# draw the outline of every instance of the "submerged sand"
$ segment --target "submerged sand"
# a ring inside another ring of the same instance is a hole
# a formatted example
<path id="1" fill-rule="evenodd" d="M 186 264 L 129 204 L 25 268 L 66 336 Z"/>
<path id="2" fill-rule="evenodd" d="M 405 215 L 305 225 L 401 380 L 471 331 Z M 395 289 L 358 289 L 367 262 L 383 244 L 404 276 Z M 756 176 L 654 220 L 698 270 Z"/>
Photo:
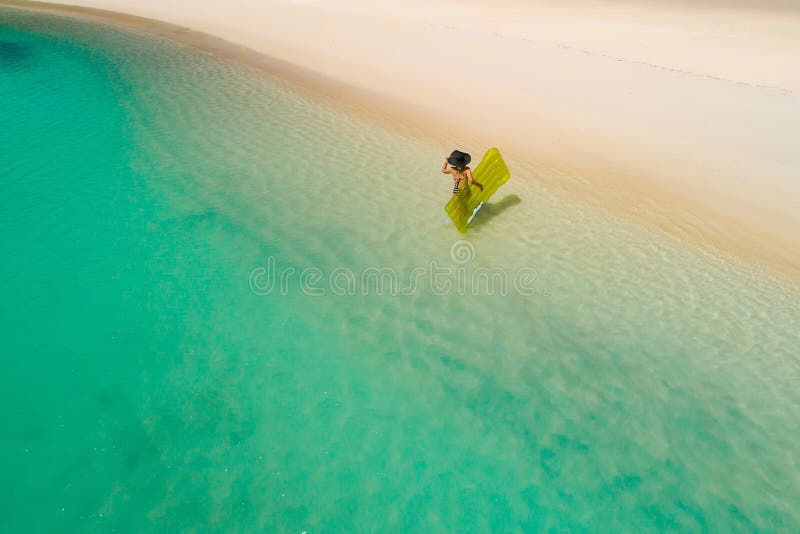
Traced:
<path id="1" fill-rule="evenodd" d="M 378 5 L 363 0 L 272 2 L 157 2 L 153 0 L 87 0 L 70 7 L 26 2 L 0 2 L 125 25 L 239 58 L 357 106 L 356 110 L 447 146 L 458 144 L 475 152 L 497 145 L 517 161 L 529 163 L 531 178 L 577 194 L 604 208 L 800 281 L 800 71 L 795 65 L 800 53 L 800 10 L 794 2 L 682 3 L 571 1 L 555 6 L 539 0 L 491 2 L 413 1 Z"/>

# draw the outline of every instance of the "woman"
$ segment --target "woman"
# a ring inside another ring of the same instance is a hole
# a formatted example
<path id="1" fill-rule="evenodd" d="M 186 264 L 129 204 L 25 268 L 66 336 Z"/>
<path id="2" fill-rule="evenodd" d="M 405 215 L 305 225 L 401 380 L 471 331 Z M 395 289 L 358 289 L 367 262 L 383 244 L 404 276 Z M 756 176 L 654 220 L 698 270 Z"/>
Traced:
<path id="1" fill-rule="evenodd" d="M 483 185 L 474 180 L 471 170 L 467 165 L 471 162 L 471 157 L 468 153 L 462 152 L 458 150 L 454 150 L 445 160 L 442 169 L 442 173 L 452 175 L 453 181 L 453 194 L 456 194 L 468 184 L 473 184 L 483 191 Z"/>

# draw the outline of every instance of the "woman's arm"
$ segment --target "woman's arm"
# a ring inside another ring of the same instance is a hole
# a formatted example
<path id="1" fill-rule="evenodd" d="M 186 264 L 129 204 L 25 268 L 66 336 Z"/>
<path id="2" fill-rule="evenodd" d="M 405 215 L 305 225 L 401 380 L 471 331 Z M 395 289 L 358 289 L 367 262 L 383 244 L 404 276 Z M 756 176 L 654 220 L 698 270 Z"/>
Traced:
<path id="1" fill-rule="evenodd" d="M 467 177 L 469 182 L 474 184 L 478 187 L 483 191 L 484 188 L 483 185 L 474 180 L 471 170 L 467 169 Z"/>
<path id="2" fill-rule="evenodd" d="M 442 169 L 442 173 L 447 174 L 452 174 L 452 170 L 449 168 L 448 167 L 448 157 L 446 157 L 444 161 Z"/>

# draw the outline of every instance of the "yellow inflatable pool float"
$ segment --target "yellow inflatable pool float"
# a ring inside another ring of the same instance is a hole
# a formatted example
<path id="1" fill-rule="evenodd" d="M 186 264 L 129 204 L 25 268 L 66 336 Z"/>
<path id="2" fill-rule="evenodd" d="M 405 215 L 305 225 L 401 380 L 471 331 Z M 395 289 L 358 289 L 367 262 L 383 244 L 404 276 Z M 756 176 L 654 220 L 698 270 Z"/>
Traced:
<path id="1" fill-rule="evenodd" d="M 509 180 L 510 172 L 497 148 L 492 148 L 486 154 L 473 172 L 473 179 L 484 186 L 483 190 L 468 184 L 452 197 L 445 207 L 445 211 L 450 217 L 459 232 L 463 233 L 467 231 L 469 223 L 484 203 L 488 201 L 498 188 Z"/>

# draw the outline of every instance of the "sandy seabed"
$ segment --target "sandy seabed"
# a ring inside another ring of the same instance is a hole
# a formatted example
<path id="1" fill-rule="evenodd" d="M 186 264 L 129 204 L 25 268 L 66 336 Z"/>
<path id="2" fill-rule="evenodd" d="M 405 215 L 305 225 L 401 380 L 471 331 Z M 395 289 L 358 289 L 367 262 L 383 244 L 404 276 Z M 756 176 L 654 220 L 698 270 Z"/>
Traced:
<path id="1" fill-rule="evenodd" d="M 389 125 L 447 146 L 459 145 L 477 153 L 497 145 L 533 179 L 567 190 L 612 211 L 769 271 L 800 280 L 800 154 L 795 145 L 800 135 L 800 71 L 794 67 L 800 54 L 800 9 L 792 2 L 671 3 L 574 1 L 554 6 L 538 0 L 527 2 L 436 2 L 373 3 L 362 0 L 341 1 L 185 2 L 94 0 L 59 5 L 28 2 L 0 2 L 124 25 L 232 56 L 294 80 Z"/>

